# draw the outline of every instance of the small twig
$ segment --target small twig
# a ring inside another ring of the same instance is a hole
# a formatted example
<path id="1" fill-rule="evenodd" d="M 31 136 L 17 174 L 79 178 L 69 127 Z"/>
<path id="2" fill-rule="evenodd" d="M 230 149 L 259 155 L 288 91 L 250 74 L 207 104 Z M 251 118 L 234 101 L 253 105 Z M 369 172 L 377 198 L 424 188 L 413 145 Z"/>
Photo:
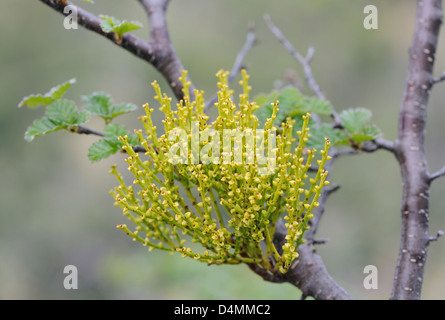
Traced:
<path id="1" fill-rule="evenodd" d="M 313 46 L 310 46 L 308 49 L 305 60 L 309 64 L 311 63 L 314 56 L 314 54 L 315 50 Z"/>
<path id="2" fill-rule="evenodd" d="M 327 243 L 330 239 L 326 238 L 324 239 L 308 239 L 306 240 L 312 243 L 312 245 L 319 245 Z"/>
<path id="3" fill-rule="evenodd" d="M 438 171 L 434 173 L 429 176 L 429 181 L 431 182 L 440 177 L 444 176 L 445 174 L 445 166 L 443 167 Z"/>
<path id="4" fill-rule="evenodd" d="M 79 126 L 74 127 L 69 131 L 80 134 L 94 135 L 102 137 L 105 135 L 101 132 L 79 125 Z"/>
<path id="5" fill-rule="evenodd" d="M 444 231 L 440 230 L 439 230 L 436 235 L 437 236 L 431 237 L 430 236 L 428 241 L 430 242 L 437 241 L 438 241 L 440 237 L 442 237 L 445 233 Z"/>
<path id="6" fill-rule="evenodd" d="M 433 84 L 439 83 L 440 82 L 445 81 L 445 72 L 440 76 L 438 77 L 433 79 Z"/>
<path id="7" fill-rule="evenodd" d="M 244 45 L 237 55 L 233 66 L 228 76 L 228 84 L 230 85 L 238 74 L 244 68 L 242 64 L 246 56 L 251 49 L 257 42 L 258 40 L 256 36 L 254 24 L 250 24 L 247 36 L 246 41 Z M 204 110 L 206 114 L 218 99 L 217 93 L 215 93 L 207 102 Z"/>
<path id="8" fill-rule="evenodd" d="M 148 151 L 142 146 L 132 146 L 134 152 L 139 153 L 145 153 Z"/>
<path id="9" fill-rule="evenodd" d="M 337 191 L 341 188 L 341 186 L 337 184 L 336 184 L 331 187 L 327 189 L 327 191 L 328 195 L 329 195 Z"/>
<path id="10" fill-rule="evenodd" d="M 395 153 L 396 151 L 396 144 L 395 142 L 386 140 L 382 138 L 378 138 L 378 139 L 363 143 L 361 147 L 361 150 L 365 152 L 373 152 L 377 150 L 382 149 Z"/>
<path id="11" fill-rule="evenodd" d="M 75 133 L 79 134 L 94 135 L 101 137 L 104 137 L 104 133 L 98 131 L 79 125 L 80 126 L 73 127 L 69 129 L 69 131 Z M 137 146 L 132 146 L 134 152 L 141 153 L 145 153 L 147 152 L 145 148 L 143 146 L 139 146 L 135 145 Z"/>
<path id="12" fill-rule="evenodd" d="M 309 55 L 310 59 L 309 61 L 300 54 L 284 36 L 278 27 L 274 25 L 269 15 L 267 13 L 264 18 L 269 28 L 274 34 L 290 54 L 303 66 L 304 72 L 306 76 L 306 80 L 311 89 L 316 95 L 319 99 L 327 100 L 324 94 L 318 84 L 315 80 L 313 76 L 311 68 L 308 62 L 312 59 L 313 53 Z M 311 48 L 313 49 L 309 51 L 313 51 L 315 49 Z"/>
<path id="13" fill-rule="evenodd" d="M 370 153 L 382 149 L 395 153 L 395 143 L 381 138 L 375 140 L 363 142 L 359 148 L 358 149 L 350 148 L 337 151 L 337 149 L 332 155 L 333 159 L 348 155 L 355 155 L 364 152 Z"/>
<path id="14" fill-rule="evenodd" d="M 303 57 L 292 45 L 285 37 L 280 30 L 272 21 L 269 15 L 267 14 L 263 17 L 269 28 L 286 49 L 300 64 L 303 68 L 305 75 L 307 83 L 311 89 L 318 98 L 322 100 L 328 101 L 314 77 L 312 71 L 310 64 L 313 58 L 314 54 L 314 47 L 309 47 L 306 57 Z M 342 128 L 342 123 L 340 118 L 338 114 L 334 111 L 331 115 L 334 121 L 334 128 Z"/>
<path id="15" fill-rule="evenodd" d="M 348 149 L 338 150 L 337 150 L 331 155 L 333 159 L 334 159 L 347 155 L 359 154 L 360 152 L 360 151 L 355 149 L 349 148 Z"/>

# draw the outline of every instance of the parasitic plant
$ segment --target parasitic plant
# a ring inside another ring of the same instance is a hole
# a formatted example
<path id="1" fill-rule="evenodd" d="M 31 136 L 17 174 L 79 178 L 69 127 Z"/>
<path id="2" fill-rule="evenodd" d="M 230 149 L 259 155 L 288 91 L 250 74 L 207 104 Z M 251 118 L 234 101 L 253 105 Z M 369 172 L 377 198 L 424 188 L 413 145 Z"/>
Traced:
<path id="1" fill-rule="evenodd" d="M 323 187 L 329 183 L 323 166 L 330 158 L 328 154 L 329 140 L 325 138 L 325 147 L 319 153 L 306 147 L 309 136 L 309 113 L 303 116 L 303 124 L 296 137 L 292 137 L 294 120 L 287 118 L 278 129 L 274 124 L 278 112 L 279 100 L 272 104 L 273 112 L 262 129 L 254 111 L 260 107 L 249 99 L 248 74 L 243 70 L 240 84 L 243 89 L 237 106 L 232 99 L 233 92 L 228 85 L 228 72 L 217 72 L 219 92 L 217 104 L 218 116 L 211 124 L 204 110 L 205 104 L 202 91 L 194 90 L 195 99 L 191 101 L 186 71 L 179 80 L 183 83 L 184 99 L 179 102 L 176 109 L 171 108 L 171 99 L 161 92 L 159 85 L 155 81 L 156 99 L 161 105 L 160 109 L 165 115 L 164 125 L 165 134 L 158 136 L 151 117 L 153 111 L 148 104 L 144 105 L 146 115 L 140 117 L 145 130 L 135 131 L 140 143 L 145 149 L 147 158 L 139 155 L 125 136 L 119 138 L 127 155 L 128 169 L 134 177 L 134 181 L 128 185 L 113 165 L 111 171 L 118 179 L 120 185 L 111 192 L 124 215 L 135 225 L 131 228 L 124 224 L 117 226 L 150 250 L 158 249 L 180 254 L 209 264 L 237 264 L 244 263 L 257 265 L 271 273 L 286 273 L 294 259 L 298 258 L 297 247 L 304 242 L 304 235 Z M 286 220 L 285 225 L 288 231 L 285 241 L 277 248 L 272 241 L 277 222 L 281 218 Z M 308 172 L 313 160 L 318 162 L 317 171 L 313 174 Z"/>

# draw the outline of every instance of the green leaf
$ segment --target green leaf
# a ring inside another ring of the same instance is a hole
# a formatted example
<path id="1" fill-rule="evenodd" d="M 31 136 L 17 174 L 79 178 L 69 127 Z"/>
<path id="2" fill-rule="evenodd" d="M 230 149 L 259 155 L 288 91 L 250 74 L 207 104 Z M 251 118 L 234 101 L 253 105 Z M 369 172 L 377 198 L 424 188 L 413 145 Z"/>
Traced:
<path id="1" fill-rule="evenodd" d="M 104 135 L 105 139 L 112 143 L 122 147 L 122 143 L 118 140 L 118 137 L 122 137 L 127 136 L 128 138 L 128 143 L 133 146 L 137 145 L 141 145 L 138 136 L 134 135 L 135 134 L 130 135 L 129 131 L 123 126 L 119 124 L 109 124 L 105 127 L 104 131 Z"/>
<path id="2" fill-rule="evenodd" d="M 111 110 L 113 102 L 111 96 L 104 92 L 95 92 L 89 96 L 83 96 L 82 99 L 85 104 L 84 109 L 85 110 L 104 119 L 105 120 L 112 119 L 112 114 Z"/>
<path id="3" fill-rule="evenodd" d="M 113 143 L 109 141 L 104 139 L 100 139 L 92 144 L 89 149 L 88 152 L 88 158 L 89 158 L 91 162 L 96 162 L 100 160 L 108 157 L 113 154 L 114 154 L 120 150 L 120 146 Z"/>
<path id="4" fill-rule="evenodd" d="M 334 112 L 332 105 L 327 101 L 314 97 L 312 98 L 305 99 L 305 103 L 309 106 L 309 111 L 321 115 L 330 115 Z"/>
<path id="5" fill-rule="evenodd" d="M 359 144 L 362 142 L 367 141 L 374 140 L 380 137 L 381 133 L 380 129 L 375 126 L 370 126 L 366 128 L 365 128 L 362 133 L 358 134 L 353 134 L 351 138 L 357 143 Z"/>
<path id="6" fill-rule="evenodd" d="M 334 128 L 326 123 L 321 126 L 312 126 L 309 132 L 311 136 L 309 138 L 307 143 L 307 147 L 312 148 L 319 150 L 324 149 L 325 142 L 325 138 L 329 139 L 332 145 L 344 144 L 344 140 L 348 142 L 347 137 L 341 130 Z"/>
<path id="7" fill-rule="evenodd" d="M 43 106 L 47 106 L 55 100 L 51 98 L 52 97 L 41 95 L 31 95 L 26 97 L 19 103 L 19 107 L 27 106 L 28 107 L 32 109 L 34 109 L 41 105 Z"/>
<path id="8" fill-rule="evenodd" d="M 131 22 L 124 20 L 122 21 L 116 18 L 108 16 L 102 15 L 100 17 L 102 20 L 101 27 L 103 31 L 107 33 L 112 32 L 118 34 L 120 39 L 125 33 L 142 28 L 142 24 L 140 22 L 134 21 L 129 21 Z"/>
<path id="9" fill-rule="evenodd" d="M 287 87 L 280 92 L 279 99 L 280 103 L 279 104 L 279 108 L 281 113 L 285 114 L 285 116 L 295 113 L 304 114 L 310 111 L 308 107 L 304 102 L 303 96 L 301 94 L 298 90 L 292 87 Z"/>
<path id="10" fill-rule="evenodd" d="M 117 105 L 113 105 L 113 101 L 110 95 L 104 92 L 96 92 L 89 96 L 83 96 L 82 99 L 85 104 L 84 109 L 85 110 L 104 119 L 106 123 L 110 122 L 114 118 L 120 115 L 136 110 L 137 106 L 133 104 L 127 103 Z"/>
<path id="11" fill-rule="evenodd" d="M 62 125 L 53 121 L 50 119 L 46 117 L 41 117 L 43 118 L 36 119 L 31 126 L 29 126 L 25 134 L 25 140 L 29 142 L 30 142 L 36 138 L 47 134 L 58 130 L 65 129 L 67 125 Z"/>
<path id="12" fill-rule="evenodd" d="M 119 137 L 129 136 L 129 133 L 127 129 L 123 126 L 119 124 L 108 124 L 104 129 L 104 137 L 109 141 L 122 147 L 122 143 L 118 140 L 118 136 Z"/>
<path id="13" fill-rule="evenodd" d="M 71 86 L 73 84 L 77 81 L 74 78 L 58 86 L 51 89 L 49 93 L 46 94 L 50 95 L 54 100 L 58 100 L 62 98 L 63 96 Z"/>
<path id="14" fill-rule="evenodd" d="M 75 83 L 76 79 L 74 78 L 66 82 L 53 88 L 47 93 L 43 95 L 41 94 L 37 94 L 28 96 L 22 99 L 18 106 L 20 107 L 25 106 L 34 109 L 41 105 L 47 106 L 56 100 L 61 99 L 71 85 Z"/>
<path id="15" fill-rule="evenodd" d="M 47 107 L 46 112 L 47 117 L 57 123 L 61 124 L 74 125 L 78 125 L 87 121 L 88 119 L 88 114 L 84 113 L 79 113 L 75 105 L 75 103 L 69 100 L 57 100 L 52 103 Z"/>
<path id="16" fill-rule="evenodd" d="M 115 26 L 120 24 L 122 22 L 116 18 L 108 16 L 103 15 L 99 15 L 102 20 L 101 27 L 104 32 L 113 32 L 113 30 Z"/>
<path id="17" fill-rule="evenodd" d="M 90 113 L 85 111 L 80 111 L 82 112 L 78 112 L 77 122 L 76 125 L 78 125 L 88 122 L 90 118 Z"/>
<path id="18" fill-rule="evenodd" d="M 129 32 L 142 28 L 143 26 L 140 22 L 136 21 L 127 21 L 123 20 L 122 23 L 117 26 L 114 27 L 114 32 L 119 33 L 117 34 L 123 35 L 128 32 Z"/>
<path id="19" fill-rule="evenodd" d="M 360 108 L 352 109 L 345 110 L 341 112 L 340 116 L 343 126 L 349 133 L 354 134 L 358 134 L 362 133 L 366 126 L 369 122 L 372 116 L 371 111 L 366 109 Z"/>
<path id="20" fill-rule="evenodd" d="M 133 104 L 127 103 L 128 104 L 124 104 L 116 105 L 112 106 L 111 111 L 111 117 L 114 118 L 120 115 L 130 112 L 135 111 L 137 108 L 137 106 Z"/>

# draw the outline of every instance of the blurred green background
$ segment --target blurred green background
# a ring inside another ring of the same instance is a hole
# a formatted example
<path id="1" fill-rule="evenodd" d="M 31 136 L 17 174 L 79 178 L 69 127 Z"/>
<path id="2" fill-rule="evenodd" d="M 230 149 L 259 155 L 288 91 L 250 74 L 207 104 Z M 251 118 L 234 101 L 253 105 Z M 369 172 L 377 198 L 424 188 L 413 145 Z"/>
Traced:
<path id="1" fill-rule="evenodd" d="M 26 129 L 44 110 L 17 109 L 17 105 L 23 96 L 33 93 L 44 93 L 53 86 L 74 77 L 78 80 L 66 96 L 80 103 L 80 96 L 103 90 L 112 94 L 116 102 L 153 103 L 154 92 L 149 83 L 157 79 L 171 95 L 160 75 L 152 67 L 102 38 L 86 30 L 64 30 L 62 16 L 36 0 L 2 0 L 0 4 L 0 94 L 0 299 L 298 299 L 301 293 L 291 285 L 267 283 L 243 266 L 210 266 L 160 252 L 147 253 L 145 248 L 133 242 L 115 226 L 126 221 L 108 193 L 116 183 L 108 172 L 110 165 L 117 163 L 122 172 L 126 167 L 121 154 L 94 165 L 87 158 L 87 148 L 96 138 L 62 133 L 46 136 L 28 144 L 23 138 Z M 168 12 L 170 34 L 175 47 L 196 86 L 206 91 L 208 98 L 216 91 L 215 73 L 221 68 L 229 69 L 244 42 L 249 22 L 255 22 L 260 42 L 244 60 L 250 74 L 254 94 L 269 92 L 288 70 L 295 72 L 304 81 L 300 67 L 267 29 L 262 16 L 267 13 L 299 51 L 305 53 L 310 44 L 316 48 L 313 70 L 316 78 L 337 111 L 351 107 L 364 107 L 372 110 L 375 122 L 390 140 L 395 139 L 398 126 L 397 117 L 407 71 L 408 51 L 414 27 L 415 1 L 397 0 L 388 1 L 316 0 L 312 1 L 224 0 L 171 0 Z M 335 164 L 331 180 L 343 187 L 330 198 L 317 237 L 331 239 L 318 249 L 331 275 L 357 299 L 387 299 L 390 294 L 400 238 L 400 219 L 401 181 L 398 165 L 390 153 L 383 151 L 343 158 Z M 427 147 L 430 168 L 433 172 L 445 164 L 445 132 L 443 128 L 445 91 L 442 84 L 435 87 L 429 108 Z M 445 242 L 441 240 L 430 246 L 424 280 L 423 299 L 445 299 Z M 94 6 L 77 0 L 80 5 L 97 14 L 101 13 L 148 23 L 138 1 L 96 0 Z M 433 184 L 430 211 L 431 234 L 445 227 L 444 196 L 445 178 Z M 363 28 L 363 7 L 373 3 L 379 8 L 379 30 L 368 31 Z M 63 289 L 63 267 L 70 264 L 77 266 L 79 273 L 79 290 Z M 363 289 L 364 267 L 370 264 L 378 266 L 379 290 Z M 445 70 L 444 33 L 441 34 L 436 75 Z M 140 108 L 136 113 L 124 116 L 119 120 L 131 128 L 140 128 L 136 116 L 143 113 Z M 148 39 L 147 27 L 134 33 Z M 101 129 L 102 122 L 93 121 L 88 126 Z"/>

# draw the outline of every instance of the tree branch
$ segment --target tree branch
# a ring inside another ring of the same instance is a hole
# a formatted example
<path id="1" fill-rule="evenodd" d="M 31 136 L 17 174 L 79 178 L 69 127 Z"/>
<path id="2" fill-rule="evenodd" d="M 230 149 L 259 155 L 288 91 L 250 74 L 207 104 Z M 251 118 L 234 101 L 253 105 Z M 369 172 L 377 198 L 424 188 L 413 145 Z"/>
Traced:
<path id="1" fill-rule="evenodd" d="M 235 78 L 243 68 L 243 62 L 246 56 L 251 49 L 257 42 L 257 38 L 255 30 L 255 26 L 251 25 L 248 32 L 245 44 L 244 45 L 237 55 L 233 66 L 228 76 L 228 80 L 229 86 Z M 208 114 L 208 112 L 215 102 L 217 102 L 218 96 L 216 92 L 206 103 L 204 111 Z"/>
<path id="2" fill-rule="evenodd" d="M 102 137 L 104 137 L 104 134 L 101 132 L 79 125 L 80 126 L 73 127 L 70 131 L 74 133 L 90 135 L 94 135 Z"/>
<path id="3" fill-rule="evenodd" d="M 409 69 L 399 115 L 399 136 L 395 146 L 396 156 L 400 164 L 403 184 L 403 189 L 401 210 L 402 222 L 401 243 L 396 268 L 391 299 L 420 299 L 424 271 L 428 247 L 430 242 L 429 231 L 429 205 L 430 177 L 428 173 L 426 156 L 425 155 L 426 109 L 429 99 L 430 90 L 433 83 L 433 69 L 442 17 L 442 5 L 441 0 L 417 0 L 417 15 L 414 36 L 410 50 Z"/>
<path id="4" fill-rule="evenodd" d="M 172 46 L 168 36 L 167 26 L 165 22 L 165 12 L 168 1 L 162 0 L 140 0 L 149 13 L 152 40 L 148 41 L 139 38 L 129 33 L 124 34 L 122 40 L 118 42 L 113 32 L 107 33 L 102 30 L 101 25 L 101 19 L 93 14 L 67 1 L 63 2 L 56 0 L 39 0 L 61 14 L 66 16 L 70 13 L 64 13 L 64 9 L 67 5 L 72 6 L 77 8 L 78 24 L 91 31 L 112 41 L 113 43 L 149 63 L 154 67 L 165 77 L 178 100 L 183 99 L 182 87 L 182 83 L 177 80 L 181 74 L 183 67 Z M 190 93 L 193 94 L 193 89 Z"/>
<path id="5" fill-rule="evenodd" d="M 77 126 L 76 126 L 69 129 L 70 132 L 79 134 L 94 135 L 101 137 L 104 137 L 104 133 L 97 131 L 81 125 Z M 145 148 L 143 146 L 139 146 L 135 145 L 137 146 L 132 146 L 134 152 L 141 153 L 145 153 L 147 152 Z"/>

